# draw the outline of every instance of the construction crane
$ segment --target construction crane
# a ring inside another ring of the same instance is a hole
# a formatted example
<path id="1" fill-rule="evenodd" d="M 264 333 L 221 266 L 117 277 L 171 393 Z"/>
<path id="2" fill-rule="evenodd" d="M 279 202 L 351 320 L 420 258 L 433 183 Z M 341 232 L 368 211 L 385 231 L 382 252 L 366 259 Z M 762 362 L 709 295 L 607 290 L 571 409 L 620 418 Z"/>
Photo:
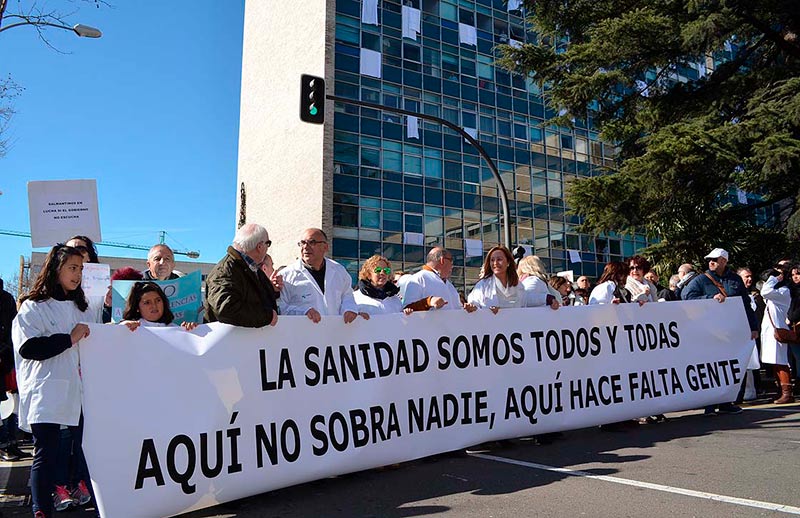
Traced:
<path id="1" fill-rule="evenodd" d="M 150 251 L 151 246 L 147 245 L 141 245 L 102 241 L 94 244 L 98 246 L 102 246 Z M 184 255 L 190 258 L 195 259 L 200 257 L 200 252 L 189 250 L 173 250 L 174 255 Z M 30 238 L 31 234 L 27 232 L 8 230 L 0 230 L 0 235 L 5 235 Z M 159 231 L 159 243 L 165 245 L 166 231 Z"/>

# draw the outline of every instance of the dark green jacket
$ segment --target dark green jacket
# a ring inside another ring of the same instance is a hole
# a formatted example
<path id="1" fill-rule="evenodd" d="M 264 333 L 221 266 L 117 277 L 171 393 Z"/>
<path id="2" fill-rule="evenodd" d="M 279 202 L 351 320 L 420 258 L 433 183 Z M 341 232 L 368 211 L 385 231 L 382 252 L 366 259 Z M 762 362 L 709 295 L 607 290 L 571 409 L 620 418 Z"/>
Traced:
<path id="1" fill-rule="evenodd" d="M 277 297 L 271 282 L 261 270 L 253 272 L 238 252 L 229 246 L 226 254 L 212 270 L 206 280 L 206 297 L 205 318 L 206 322 L 220 322 L 237 326 L 257 328 L 268 325 L 277 311 Z"/>

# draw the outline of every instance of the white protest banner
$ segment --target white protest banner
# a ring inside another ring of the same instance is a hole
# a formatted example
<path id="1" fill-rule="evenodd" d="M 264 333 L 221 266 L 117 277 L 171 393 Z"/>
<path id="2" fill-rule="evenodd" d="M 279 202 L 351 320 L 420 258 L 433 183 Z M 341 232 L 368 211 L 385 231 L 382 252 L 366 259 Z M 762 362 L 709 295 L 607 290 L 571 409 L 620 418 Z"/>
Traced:
<path id="1" fill-rule="evenodd" d="M 109 287 L 111 286 L 110 273 L 110 266 L 107 264 L 93 263 L 84 263 L 83 268 L 81 286 L 86 297 L 105 297 Z"/>
<path id="2" fill-rule="evenodd" d="M 28 182 L 29 212 L 32 247 L 48 247 L 64 242 L 74 235 L 84 235 L 96 242 L 102 242 L 100 226 L 96 180 L 32 181 Z"/>
<path id="3" fill-rule="evenodd" d="M 345 325 L 340 317 L 326 317 L 317 325 L 302 317 L 281 316 L 277 326 L 251 330 L 219 324 L 199 326 L 193 333 L 177 328 L 140 327 L 133 333 L 123 326 L 91 325 L 91 335 L 80 343 L 84 396 L 84 447 L 102 516 L 169 516 L 303 482 L 423 457 L 488 441 L 584 427 L 734 400 L 753 346 L 741 299 L 729 298 L 723 303 L 707 300 L 663 303 L 584 306 L 553 311 L 548 308 L 510 309 L 492 312 L 439 311 L 377 316 Z"/>

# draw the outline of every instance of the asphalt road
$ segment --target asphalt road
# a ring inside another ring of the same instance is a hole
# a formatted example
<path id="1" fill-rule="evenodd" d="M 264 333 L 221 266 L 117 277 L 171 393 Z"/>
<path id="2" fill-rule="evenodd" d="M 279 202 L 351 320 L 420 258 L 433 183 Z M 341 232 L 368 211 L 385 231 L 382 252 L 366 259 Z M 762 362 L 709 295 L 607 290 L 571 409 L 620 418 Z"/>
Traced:
<path id="1" fill-rule="evenodd" d="M 416 517 L 421 516 L 461 517 L 625 517 L 658 516 L 715 518 L 800 515 L 800 496 L 797 479 L 800 456 L 800 405 L 782 406 L 767 405 L 747 407 L 743 414 L 707 417 L 696 411 L 670 414 L 668 423 L 629 426 L 613 433 L 593 428 L 567 432 L 550 444 L 541 445 L 529 440 L 514 440 L 510 446 L 478 454 L 455 453 L 403 464 L 393 469 L 371 470 L 313 482 L 182 515 L 186 518 Z M 31 516 L 29 507 L 13 506 L 8 499 L 1 516 Z M 80 511 L 62 514 L 67 518 L 85 518 L 94 514 Z M 16 473 L 8 489 L 19 486 L 20 474 Z"/>

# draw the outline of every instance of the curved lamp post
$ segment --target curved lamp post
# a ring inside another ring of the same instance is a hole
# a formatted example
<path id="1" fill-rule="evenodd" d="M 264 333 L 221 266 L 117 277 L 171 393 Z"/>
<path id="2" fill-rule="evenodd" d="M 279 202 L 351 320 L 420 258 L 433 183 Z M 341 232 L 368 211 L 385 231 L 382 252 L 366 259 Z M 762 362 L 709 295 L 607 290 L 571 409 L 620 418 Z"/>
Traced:
<path id="1" fill-rule="evenodd" d="M 102 32 L 97 28 L 82 24 L 77 24 L 72 27 L 65 25 L 47 22 L 36 22 L 24 21 L 11 24 L 0 28 L 0 33 L 11 28 L 26 25 L 34 25 L 52 27 L 73 31 L 78 37 L 99 38 L 102 36 Z"/>

